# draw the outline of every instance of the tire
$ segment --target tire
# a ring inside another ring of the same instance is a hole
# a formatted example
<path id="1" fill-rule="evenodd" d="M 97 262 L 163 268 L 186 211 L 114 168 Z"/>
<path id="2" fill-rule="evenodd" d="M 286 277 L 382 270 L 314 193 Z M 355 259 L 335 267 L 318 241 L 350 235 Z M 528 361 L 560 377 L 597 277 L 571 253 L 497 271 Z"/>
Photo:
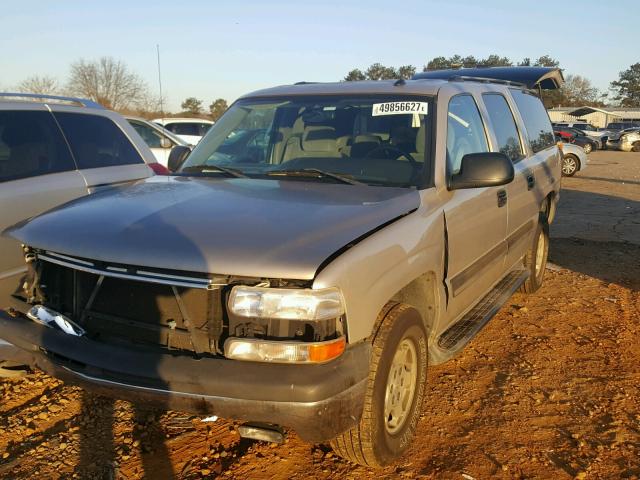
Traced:
<path id="1" fill-rule="evenodd" d="M 531 294 L 535 292 L 542 286 L 548 256 L 549 242 L 549 229 L 546 217 L 542 214 L 540 214 L 534 237 L 532 244 L 524 256 L 523 261 L 525 269 L 529 271 L 529 277 L 520 288 L 521 293 Z"/>
<path id="2" fill-rule="evenodd" d="M 416 309 L 407 305 L 393 302 L 386 305 L 378 318 L 378 328 L 372 341 L 372 355 L 362 417 L 358 425 L 334 438 L 330 443 L 336 454 L 352 462 L 369 467 L 381 467 L 390 463 L 402 456 L 412 441 L 420 414 L 426 388 L 426 376 L 428 359 L 427 346 L 427 335 L 420 315 Z M 407 385 L 405 389 L 398 388 Z M 408 364 L 413 366 L 407 369 Z"/>
<path id="3" fill-rule="evenodd" d="M 580 167 L 580 161 L 575 155 L 571 154 L 567 154 L 563 156 L 562 165 L 561 170 L 562 168 L 562 176 L 572 177 L 579 169 Z"/>
<path id="4" fill-rule="evenodd" d="M 544 215 L 547 221 L 548 225 L 551 225 L 555 217 L 557 207 L 556 203 L 550 195 L 541 203 L 540 213 Z"/>
<path id="5" fill-rule="evenodd" d="M 640 141 L 637 141 L 632 144 L 632 148 L 631 151 L 634 152 L 640 152 Z"/>
<path id="6" fill-rule="evenodd" d="M 592 152 L 593 148 L 591 144 L 592 143 L 586 143 L 583 148 L 586 154 L 588 154 Z"/>

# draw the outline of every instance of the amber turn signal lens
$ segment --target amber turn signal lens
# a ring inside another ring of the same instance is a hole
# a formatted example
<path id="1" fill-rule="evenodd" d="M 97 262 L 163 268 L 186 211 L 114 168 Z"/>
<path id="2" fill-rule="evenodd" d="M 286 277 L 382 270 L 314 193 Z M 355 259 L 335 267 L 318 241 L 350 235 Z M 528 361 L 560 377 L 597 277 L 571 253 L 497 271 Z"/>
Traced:
<path id="1" fill-rule="evenodd" d="M 335 341 L 322 343 L 312 344 L 309 349 L 309 361 L 316 363 L 320 363 L 328 361 L 339 356 L 344 352 L 346 344 L 345 337 L 340 337 Z"/>

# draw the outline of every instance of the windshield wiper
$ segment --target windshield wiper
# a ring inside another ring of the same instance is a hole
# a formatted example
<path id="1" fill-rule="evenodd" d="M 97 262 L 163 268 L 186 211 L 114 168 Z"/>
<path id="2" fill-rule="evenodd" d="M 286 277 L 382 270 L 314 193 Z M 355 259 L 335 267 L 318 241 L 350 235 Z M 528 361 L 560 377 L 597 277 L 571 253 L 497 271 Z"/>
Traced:
<path id="1" fill-rule="evenodd" d="M 224 167 L 216 165 L 194 165 L 182 169 L 179 173 L 201 173 L 205 174 L 210 173 L 223 173 L 229 176 L 237 178 L 250 178 L 241 171 L 241 170 L 229 167 Z"/>
<path id="2" fill-rule="evenodd" d="M 273 170 L 265 173 L 270 176 L 293 176 L 321 178 L 322 177 L 331 178 L 342 182 L 343 183 L 354 185 L 364 185 L 364 183 L 340 174 L 329 172 L 315 168 L 303 168 L 305 169 L 277 170 Z"/>

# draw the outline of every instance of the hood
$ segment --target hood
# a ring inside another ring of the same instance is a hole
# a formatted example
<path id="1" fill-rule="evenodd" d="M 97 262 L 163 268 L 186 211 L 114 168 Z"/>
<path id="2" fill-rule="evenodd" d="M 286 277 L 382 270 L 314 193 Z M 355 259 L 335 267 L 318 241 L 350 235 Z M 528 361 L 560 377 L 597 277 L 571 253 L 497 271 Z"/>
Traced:
<path id="1" fill-rule="evenodd" d="M 416 190 L 289 180 L 232 179 L 156 176 L 133 185 L 107 190 L 76 200 L 8 229 L 5 233 L 29 246 L 77 257 L 131 265 L 204 273 L 244 276 L 311 280 L 320 265 L 337 250 L 382 225 L 419 207 L 420 197 Z"/>

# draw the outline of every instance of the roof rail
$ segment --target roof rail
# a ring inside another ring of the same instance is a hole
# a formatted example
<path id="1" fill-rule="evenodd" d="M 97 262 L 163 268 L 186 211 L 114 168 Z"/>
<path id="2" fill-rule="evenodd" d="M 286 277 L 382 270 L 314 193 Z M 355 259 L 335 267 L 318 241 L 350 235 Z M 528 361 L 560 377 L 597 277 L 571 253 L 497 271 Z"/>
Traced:
<path id="1" fill-rule="evenodd" d="M 22 93 L 0 93 L 0 100 L 7 98 L 15 98 L 19 99 L 21 98 L 47 101 L 45 100 L 53 100 L 59 102 L 69 103 L 88 108 L 103 109 L 105 108 L 103 106 L 91 100 L 78 98 L 44 94 Z"/>

